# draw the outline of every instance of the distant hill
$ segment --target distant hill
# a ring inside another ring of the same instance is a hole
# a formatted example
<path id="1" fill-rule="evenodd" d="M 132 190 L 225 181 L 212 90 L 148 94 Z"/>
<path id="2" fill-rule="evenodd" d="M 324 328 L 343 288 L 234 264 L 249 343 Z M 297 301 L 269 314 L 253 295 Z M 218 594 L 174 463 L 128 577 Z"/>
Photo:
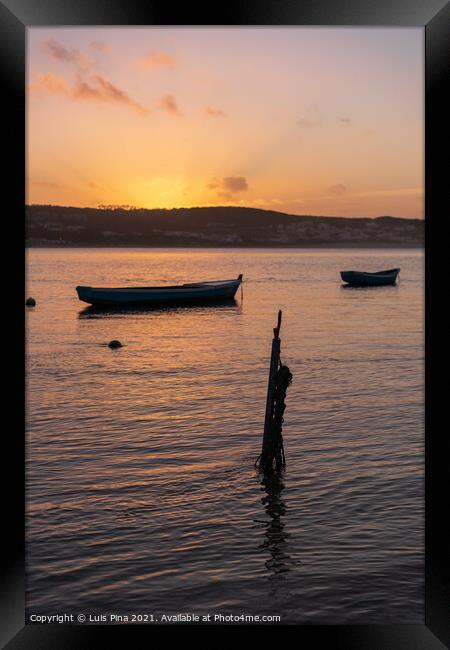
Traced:
<path id="1" fill-rule="evenodd" d="M 28 246 L 78 246 L 209 247 L 334 247 L 338 246 L 371 247 L 420 247 L 424 245 L 424 221 L 419 219 L 408 219 L 385 216 L 374 218 L 350 218 L 289 215 L 281 212 L 239 207 L 207 207 L 151 210 L 119 207 L 95 208 L 82 208 L 45 205 L 26 206 L 26 242 Z"/>

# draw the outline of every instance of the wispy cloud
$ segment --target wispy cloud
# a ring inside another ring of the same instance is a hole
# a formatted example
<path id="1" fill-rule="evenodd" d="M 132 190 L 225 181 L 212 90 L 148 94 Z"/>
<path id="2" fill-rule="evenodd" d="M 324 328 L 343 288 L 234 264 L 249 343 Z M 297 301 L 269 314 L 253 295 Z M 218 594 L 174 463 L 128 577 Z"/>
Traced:
<path id="1" fill-rule="evenodd" d="M 267 199 L 263 198 L 257 198 L 250 200 L 247 199 L 246 202 L 247 204 L 266 207 L 271 207 L 283 205 L 285 204 L 285 201 L 281 199 L 274 197 L 276 198 L 271 198 Z"/>
<path id="2" fill-rule="evenodd" d="M 140 67 L 149 69 L 156 68 L 172 68 L 176 66 L 176 61 L 172 56 L 165 52 L 160 51 L 151 53 L 146 57 L 140 59 L 136 62 Z"/>
<path id="3" fill-rule="evenodd" d="M 129 97 L 125 91 L 119 88 L 103 77 L 99 75 L 93 75 L 90 77 L 92 84 L 91 85 L 79 77 L 73 91 L 73 95 L 75 99 L 99 101 L 113 103 L 118 103 L 126 106 L 141 115 L 146 115 L 150 112 L 143 106 Z"/>
<path id="4" fill-rule="evenodd" d="M 214 178 L 207 184 L 207 188 L 210 189 L 216 190 L 218 195 L 228 199 L 232 198 L 236 194 L 248 190 L 248 184 L 245 177 L 235 176 L 231 177 Z"/>
<path id="5" fill-rule="evenodd" d="M 68 49 L 63 45 L 54 39 L 48 39 L 41 44 L 42 51 L 55 60 L 62 62 L 76 65 L 83 70 L 88 70 L 92 65 L 92 60 L 86 55 L 76 49 Z"/>
<path id="6" fill-rule="evenodd" d="M 41 181 L 36 181 L 32 180 L 31 183 L 32 185 L 45 188 L 48 189 L 59 189 L 62 187 L 58 184 L 53 182 Z"/>
<path id="7" fill-rule="evenodd" d="M 30 90 L 39 94 L 40 95 L 70 95 L 70 89 L 65 79 L 57 76 L 51 73 L 46 74 L 40 75 L 36 83 L 30 85 Z"/>
<path id="8" fill-rule="evenodd" d="M 162 97 L 159 104 L 160 108 L 164 111 L 172 115 L 177 116 L 181 116 L 182 113 L 178 107 L 175 97 L 169 94 Z"/>
<path id="9" fill-rule="evenodd" d="M 317 124 L 310 119 L 308 118 L 301 118 L 297 120 L 297 125 L 301 127 L 304 127 L 309 128 L 316 125 Z"/>
<path id="10" fill-rule="evenodd" d="M 209 106 L 205 107 L 204 112 L 208 117 L 216 118 L 218 117 L 222 117 L 226 116 L 226 113 L 222 110 L 218 108 L 217 108 Z"/>
<path id="11" fill-rule="evenodd" d="M 361 197 L 368 197 L 381 196 L 385 197 L 406 196 L 413 196 L 422 197 L 424 192 L 423 187 L 413 187 L 411 188 L 404 188 L 384 190 L 374 190 L 362 192 L 353 193 L 349 196 L 360 198 Z"/>
<path id="12" fill-rule="evenodd" d="M 123 90 L 119 88 L 103 77 L 99 75 L 91 75 L 88 80 L 83 79 L 81 75 L 78 75 L 74 86 L 71 88 L 64 78 L 55 76 L 51 72 L 40 76 L 37 82 L 31 86 L 31 90 L 39 94 L 56 95 L 63 95 L 75 101 L 96 101 L 124 105 L 140 115 L 149 115 L 149 110 L 134 100 Z"/>
<path id="13" fill-rule="evenodd" d="M 329 186 L 325 192 L 329 195 L 340 196 L 344 195 L 347 191 L 347 187 L 345 185 L 341 184 L 334 184 L 336 185 Z"/>
<path id="14" fill-rule="evenodd" d="M 344 117 L 340 117 L 339 120 L 340 122 L 347 126 L 350 126 L 352 123 L 351 119 L 349 117 L 343 116 Z"/>
<path id="15" fill-rule="evenodd" d="M 111 52 L 111 46 L 106 43 L 98 41 L 94 41 L 90 43 L 90 47 L 94 49 L 99 52 L 106 54 Z"/>
<path id="16" fill-rule="evenodd" d="M 321 118 L 319 110 L 317 104 L 313 104 L 308 106 L 301 117 L 297 121 L 297 125 L 303 128 L 309 128 L 317 126 L 321 124 Z"/>

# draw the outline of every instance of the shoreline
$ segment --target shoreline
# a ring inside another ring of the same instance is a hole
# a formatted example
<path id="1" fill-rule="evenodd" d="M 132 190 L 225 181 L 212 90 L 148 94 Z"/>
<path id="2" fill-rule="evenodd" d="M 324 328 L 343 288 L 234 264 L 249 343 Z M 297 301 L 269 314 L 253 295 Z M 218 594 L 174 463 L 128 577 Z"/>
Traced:
<path id="1" fill-rule="evenodd" d="M 135 243 L 112 244 L 98 243 L 75 244 L 69 243 L 55 243 L 48 242 L 44 243 L 25 243 L 25 249 L 42 248 L 53 248 L 57 249 L 68 248 L 80 249 L 89 248 L 121 249 L 126 248 L 155 249 L 228 249 L 293 249 L 298 250 L 321 249 L 364 249 L 373 250 L 394 249 L 417 250 L 425 250 L 425 244 L 394 243 L 394 242 L 376 244 L 364 242 L 348 242 L 303 244 L 281 244 L 267 243 L 242 245 L 219 243 L 217 245 L 189 244 L 166 245 L 161 244 L 155 245 L 146 245 Z"/>

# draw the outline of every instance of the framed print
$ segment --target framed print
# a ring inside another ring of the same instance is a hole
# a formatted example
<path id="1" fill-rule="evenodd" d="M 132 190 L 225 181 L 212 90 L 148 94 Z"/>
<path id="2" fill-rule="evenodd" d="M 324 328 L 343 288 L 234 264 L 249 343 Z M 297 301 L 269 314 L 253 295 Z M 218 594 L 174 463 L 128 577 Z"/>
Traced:
<path id="1" fill-rule="evenodd" d="M 10 650 L 29 647 L 82 648 L 119 640 L 134 643 L 176 628 L 295 627 L 300 641 L 349 650 L 378 648 L 430 650 L 449 647 L 448 553 L 442 530 L 446 496 L 445 441 L 438 418 L 440 382 L 432 382 L 442 354 L 433 327 L 431 295 L 441 258 L 431 254 L 445 210 L 443 154 L 449 10 L 443 0 L 429 2 L 265 3 L 171 10 L 160 3 L 2 1 L 0 42 L 4 107 L 6 224 L 18 251 L 16 275 L 24 279 L 26 316 L 11 331 L 20 351 L 25 341 L 25 367 L 13 362 L 6 384 L 17 401 L 3 456 L 13 475 L 5 478 L 5 547 L 1 587 L 2 644 Z M 23 294 L 7 284 L 16 315 L 23 312 Z"/>

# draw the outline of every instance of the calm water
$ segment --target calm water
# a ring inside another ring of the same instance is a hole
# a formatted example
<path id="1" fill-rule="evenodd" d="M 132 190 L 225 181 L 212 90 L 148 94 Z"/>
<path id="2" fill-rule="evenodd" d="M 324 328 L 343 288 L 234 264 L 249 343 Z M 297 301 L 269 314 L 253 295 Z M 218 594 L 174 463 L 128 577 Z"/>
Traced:
<path id="1" fill-rule="evenodd" d="M 27 527 L 28 613 L 193 613 L 274 614 L 291 623 L 424 622 L 424 557 L 423 255 L 421 251 L 295 250 L 239 250 L 35 249 L 27 252 L 27 294 L 37 298 L 37 307 L 27 310 Z M 233 306 L 92 314 L 77 299 L 75 285 L 142 285 L 235 277 L 244 272 L 244 291 Z M 295 376 L 288 391 L 284 430 L 287 467 L 282 480 L 264 484 L 252 466 L 260 451 L 271 336 L 278 308 L 283 309 L 282 358 Z M 361 268 L 376 270 L 399 266 L 402 270 L 399 287 L 342 289 L 338 270 Z M 125 347 L 111 351 L 105 344 L 112 339 L 120 339 Z"/>

